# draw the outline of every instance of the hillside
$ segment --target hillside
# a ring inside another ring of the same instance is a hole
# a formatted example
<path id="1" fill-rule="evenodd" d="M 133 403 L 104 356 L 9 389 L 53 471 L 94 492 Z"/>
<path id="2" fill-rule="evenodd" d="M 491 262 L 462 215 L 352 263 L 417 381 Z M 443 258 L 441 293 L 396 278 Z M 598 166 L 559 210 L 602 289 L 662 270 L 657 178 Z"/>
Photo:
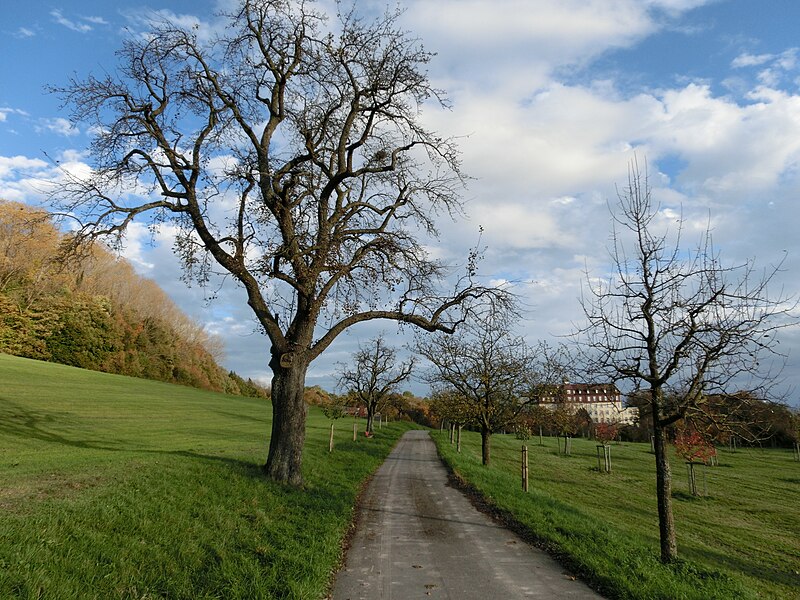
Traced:
<path id="1" fill-rule="evenodd" d="M 254 384 L 224 370 L 216 363 L 221 351 L 221 343 L 186 316 L 153 281 L 140 277 L 129 263 L 98 245 L 66 260 L 62 251 L 69 238 L 55 228 L 48 213 L 23 204 L 0 200 L 0 352 L 95 370 L 175 383 L 206 389 L 253 396 L 264 395 L 265 391 Z"/>
<path id="2" fill-rule="evenodd" d="M 341 541 L 350 523 L 355 496 L 364 478 L 378 466 L 407 424 L 395 423 L 378 431 L 374 439 L 353 441 L 350 422 L 337 428 L 335 452 L 328 454 L 329 422 L 314 408 L 308 422 L 304 466 L 305 490 L 294 490 L 271 483 L 261 476 L 271 421 L 269 405 L 262 399 L 235 397 L 178 386 L 0 355 L 0 509 L 3 521 L 0 536 L 0 598 L 68 599 L 73 598 L 321 598 L 339 558 Z"/>

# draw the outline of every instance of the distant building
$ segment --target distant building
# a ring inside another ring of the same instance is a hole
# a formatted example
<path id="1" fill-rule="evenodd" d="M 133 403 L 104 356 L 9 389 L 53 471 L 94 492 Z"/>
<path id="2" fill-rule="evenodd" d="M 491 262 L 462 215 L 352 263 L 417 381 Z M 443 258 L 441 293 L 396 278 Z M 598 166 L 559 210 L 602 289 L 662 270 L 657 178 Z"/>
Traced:
<path id="1" fill-rule="evenodd" d="M 539 405 L 552 410 L 561 404 L 576 412 L 584 408 L 594 423 L 617 423 L 627 425 L 632 425 L 638 422 L 639 416 L 638 408 L 632 407 L 623 407 L 621 393 L 614 384 L 584 383 L 571 383 L 566 381 L 557 388 L 556 397 L 541 398 Z"/>

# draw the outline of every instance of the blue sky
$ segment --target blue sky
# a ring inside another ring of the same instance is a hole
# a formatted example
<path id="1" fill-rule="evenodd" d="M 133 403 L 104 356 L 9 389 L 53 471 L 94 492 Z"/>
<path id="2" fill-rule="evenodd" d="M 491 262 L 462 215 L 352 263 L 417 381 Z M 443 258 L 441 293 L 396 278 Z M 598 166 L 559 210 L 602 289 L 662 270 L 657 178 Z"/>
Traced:
<path id="1" fill-rule="evenodd" d="M 566 334 L 581 317 L 578 300 L 584 270 L 603 275 L 610 224 L 606 205 L 634 153 L 647 159 L 665 218 L 682 212 L 690 235 L 711 220 L 715 241 L 730 262 L 752 257 L 767 265 L 789 252 L 781 282 L 789 291 L 800 290 L 800 211 L 797 204 L 800 191 L 800 3 L 786 0 L 437 0 L 406 0 L 404 24 L 438 54 L 430 66 L 431 77 L 453 100 L 450 112 L 430 108 L 422 115 L 428 125 L 445 134 L 461 135 L 465 171 L 474 178 L 465 193 L 469 220 L 442 223 L 437 254 L 455 262 L 476 239 L 479 225 L 485 228 L 482 241 L 490 246 L 481 271 L 491 280 L 513 279 L 529 310 L 520 328 L 531 341 Z M 45 86 L 65 84 L 70 76 L 115 70 L 115 52 L 124 36 L 142 29 L 154 12 L 214 30 L 214 10 L 227 0 L 121 2 L 76 0 L 67 3 L 3 2 L 0 54 L 0 197 L 37 203 L 41 181 L 55 176 L 46 156 L 83 169 L 89 132 L 71 127 L 57 97 L 46 93 Z M 203 291 L 183 285 L 165 233 L 151 246 L 144 227 L 132 230 L 125 253 L 143 274 L 156 279 L 187 312 L 225 339 L 228 365 L 245 375 L 267 379 L 267 342 L 256 333 L 240 291 L 225 286 L 214 304 L 205 303 Z M 345 361 L 359 340 L 394 327 L 373 325 L 358 328 L 342 338 L 312 368 L 308 382 L 332 388 L 336 362 Z M 800 390 L 800 334 L 786 332 L 783 344 L 793 350 L 786 372 L 790 383 Z M 382 5 L 370 0 L 356 3 L 366 11 Z"/>

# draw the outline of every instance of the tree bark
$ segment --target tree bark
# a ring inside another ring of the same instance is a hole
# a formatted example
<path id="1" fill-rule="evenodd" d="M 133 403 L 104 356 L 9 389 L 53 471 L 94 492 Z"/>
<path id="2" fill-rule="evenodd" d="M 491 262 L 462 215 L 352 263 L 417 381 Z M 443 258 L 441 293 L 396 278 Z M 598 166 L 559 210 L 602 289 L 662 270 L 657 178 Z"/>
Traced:
<path id="1" fill-rule="evenodd" d="M 367 405 L 367 415 L 366 432 L 373 433 L 374 422 L 375 408 L 370 406 L 369 402 Z"/>
<path id="2" fill-rule="evenodd" d="M 676 535 L 671 502 L 671 471 L 668 456 L 667 438 L 665 429 L 657 423 L 654 426 L 654 434 L 653 438 L 656 462 L 657 492 L 660 538 L 661 561 L 668 564 L 677 558 L 677 550 Z"/>
<path id="3" fill-rule="evenodd" d="M 267 460 L 264 471 L 273 480 L 299 487 L 303 483 L 301 470 L 307 408 L 304 401 L 305 380 L 308 363 L 296 359 L 290 367 L 281 367 L 276 353 L 269 364 L 273 370 L 271 397 L 273 409 L 272 431 Z"/>
<path id="4" fill-rule="evenodd" d="M 482 456 L 482 464 L 487 467 L 490 463 L 490 438 L 491 432 L 487 426 L 483 425 L 481 428 Z"/>

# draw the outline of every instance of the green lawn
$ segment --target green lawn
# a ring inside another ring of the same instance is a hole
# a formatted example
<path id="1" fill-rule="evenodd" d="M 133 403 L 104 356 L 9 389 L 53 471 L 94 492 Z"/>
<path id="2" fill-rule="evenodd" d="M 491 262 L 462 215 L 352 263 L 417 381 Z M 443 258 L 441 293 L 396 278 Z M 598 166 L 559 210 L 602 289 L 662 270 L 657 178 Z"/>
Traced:
<path id="1" fill-rule="evenodd" d="M 352 441 L 352 420 L 339 421 L 334 454 L 328 455 L 329 422 L 314 409 L 309 418 L 304 463 L 305 491 L 291 490 L 264 480 L 259 469 L 266 455 L 271 409 L 265 400 L 236 397 L 0 355 L 0 598 L 63 599 L 76 598 L 304 598 L 322 598 L 338 563 L 342 538 L 349 526 L 356 494 L 363 480 L 376 468 L 408 425 L 396 424 L 380 429 L 373 440 Z"/>
<path id="2" fill-rule="evenodd" d="M 434 434 L 442 454 L 460 476 L 482 492 L 493 504 L 509 513 L 543 544 L 563 555 L 572 567 L 612 598 L 702 599 L 757 598 L 795 599 L 800 597 L 800 465 L 788 450 L 740 449 L 737 453 L 721 450 L 718 467 L 706 468 L 707 497 L 696 498 L 689 495 L 685 463 L 673 456 L 673 501 L 681 563 L 668 567 L 658 563 L 658 525 L 656 509 L 654 460 L 649 444 L 622 443 L 612 445 L 612 474 L 602 474 L 597 471 L 596 442 L 573 439 L 572 457 L 558 456 L 555 438 L 545 438 L 541 447 L 537 436 L 526 442 L 529 450 L 529 494 L 520 491 L 520 441 L 509 435 L 492 435 L 493 463 L 488 469 L 480 465 L 480 436 L 466 431 L 461 456 L 443 433 Z M 703 475 L 698 476 L 698 487 L 703 490 Z"/>

